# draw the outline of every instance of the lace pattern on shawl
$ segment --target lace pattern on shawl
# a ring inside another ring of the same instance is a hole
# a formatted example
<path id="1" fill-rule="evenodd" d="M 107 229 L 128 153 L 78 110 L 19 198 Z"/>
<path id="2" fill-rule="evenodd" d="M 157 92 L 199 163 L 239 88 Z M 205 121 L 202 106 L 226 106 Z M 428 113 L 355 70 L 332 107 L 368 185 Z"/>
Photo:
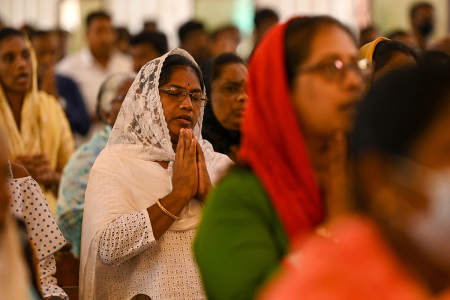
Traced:
<path id="1" fill-rule="evenodd" d="M 168 161 L 172 163 L 169 167 L 169 173 L 172 174 L 171 172 L 175 158 L 175 153 L 173 149 L 159 94 L 159 80 L 162 67 L 165 60 L 168 56 L 176 54 L 181 55 L 191 60 L 196 64 L 191 55 L 182 49 L 174 49 L 163 56 L 149 62 L 141 69 L 127 94 L 113 129 L 106 148 L 110 150 L 117 150 L 124 152 L 131 157 L 138 159 L 154 161 Z M 194 134 L 202 147 L 205 154 L 206 161 L 214 155 L 211 145 L 207 142 L 202 140 L 201 133 L 202 122 L 203 120 L 204 108 L 201 108 L 198 121 L 194 129 Z"/>

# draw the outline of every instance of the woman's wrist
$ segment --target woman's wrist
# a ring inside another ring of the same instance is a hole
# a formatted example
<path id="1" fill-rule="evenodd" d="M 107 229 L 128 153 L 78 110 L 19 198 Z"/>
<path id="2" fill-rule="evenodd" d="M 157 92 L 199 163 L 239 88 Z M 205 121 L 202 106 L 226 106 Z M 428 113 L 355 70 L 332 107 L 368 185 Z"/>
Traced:
<path id="1" fill-rule="evenodd" d="M 174 189 L 171 193 L 175 198 L 183 200 L 187 203 L 192 197 L 191 196 L 189 191 L 181 189 Z"/>

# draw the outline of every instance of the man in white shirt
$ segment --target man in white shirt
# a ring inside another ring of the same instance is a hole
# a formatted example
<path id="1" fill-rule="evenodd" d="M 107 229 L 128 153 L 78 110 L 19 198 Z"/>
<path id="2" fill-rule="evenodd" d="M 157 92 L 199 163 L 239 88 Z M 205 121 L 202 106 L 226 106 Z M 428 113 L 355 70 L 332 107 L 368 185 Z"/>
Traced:
<path id="1" fill-rule="evenodd" d="M 86 35 L 88 47 L 83 49 L 78 53 L 65 57 L 56 67 L 57 73 L 72 78 L 79 86 L 84 99 L 87 110 L 92 120 L 96 121 L 96 110 L 97 96 L 101 85 L 107 77 L 115 73 L 132 71 L 132 58 L 115 50 L 114 44 L 116 36 L 112 23 L 111 18 L 107 13 L 99 11 L 89 14 L 86 20 Z"/>

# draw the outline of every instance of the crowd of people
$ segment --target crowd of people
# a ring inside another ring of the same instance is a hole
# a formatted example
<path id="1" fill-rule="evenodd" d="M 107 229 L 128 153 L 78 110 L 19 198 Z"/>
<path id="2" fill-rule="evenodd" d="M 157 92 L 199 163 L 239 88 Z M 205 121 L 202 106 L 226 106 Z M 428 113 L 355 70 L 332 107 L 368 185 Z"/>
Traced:
<path id="1" fill-rule="evenodd" d="M 359 38 L 343 24 L 330 16 L 301 16 L 280 23 L 276 13 L 268 8 L 255 12 L 254 49 L 247 60 L 236 53 L 241 38 L 236 26 L 224 26 L 209 34 L 201 22 L 192 20 L 179 27 L 180 48 L 169 49 L 166 35 L 152 22 L 146 22 L 143 32 L 131 36 L 125 28 L 114 28 L 111 17 L 104 11 L 90 13 L 86 20 L 86 47 L 76 54 L 66 54 L 66 35 L 60 31 L 39 31 L 30 27 L 0 29 L 0 292 L 8 299 L 69 299 L 69 287 L 59 284 L 60 253 L 70 251 L 72 267 L 79 270 L 74 299 L 346 299 L 450 299 L 450 55 L 447 39 L 429 41 L 435 21 L 433 5 L 421 2 L 410 9 L 412 32 L 397 31 L 383 37 L 373 25 L 361 30 Z"/>

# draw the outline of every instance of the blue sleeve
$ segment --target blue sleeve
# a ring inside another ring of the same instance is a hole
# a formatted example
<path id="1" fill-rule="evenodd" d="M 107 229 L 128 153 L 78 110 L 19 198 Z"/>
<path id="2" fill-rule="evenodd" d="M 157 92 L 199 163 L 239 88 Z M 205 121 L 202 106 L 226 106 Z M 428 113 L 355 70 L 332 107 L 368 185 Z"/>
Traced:
<path id="1" fill-rule="evenodd" d="M 57 75 L 57 87 L 59 95 L 65 99 L 67 104 L 65 111 L 71 127 L 73 132 L 77 132 L 82 135 L 86 135 L 89 130 L 90 126 L 90 118 L 86 110 L 84 102 L 81 94 L 78 87 L 74 81 L 69 78 Z"/>

